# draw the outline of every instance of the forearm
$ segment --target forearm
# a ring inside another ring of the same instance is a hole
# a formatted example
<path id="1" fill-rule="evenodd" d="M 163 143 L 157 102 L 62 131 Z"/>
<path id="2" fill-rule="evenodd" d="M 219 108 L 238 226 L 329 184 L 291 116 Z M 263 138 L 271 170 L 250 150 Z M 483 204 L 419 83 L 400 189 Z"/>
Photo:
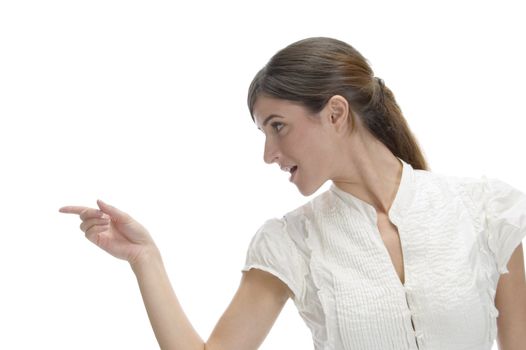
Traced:
<path id="1" fill-rule="evenodd" d="M 205 346 L 203 341 L 191 324 L 184 312 L 173 290 L 163 264 L 160 254 L 156 251 L 149 254 L 139 261 L 131 264 L 132 269 L 136 275 L 144 303 L 153 329 L 158 342 L 162 350 L 203 350 Z"/>
<path id="2" fill-rule="evenodd" d="M 522 317 L 517 317 L 510 321 L 506 320 L 500 320 L 502 318 L 506 316 L 499 316 L 499 323 L 503 325 L 498 331 L 497 340 L 499 350 L 521 350 L 526 349 L 526 315 L 526 309 L 524 306 L 522 309 Z"/>

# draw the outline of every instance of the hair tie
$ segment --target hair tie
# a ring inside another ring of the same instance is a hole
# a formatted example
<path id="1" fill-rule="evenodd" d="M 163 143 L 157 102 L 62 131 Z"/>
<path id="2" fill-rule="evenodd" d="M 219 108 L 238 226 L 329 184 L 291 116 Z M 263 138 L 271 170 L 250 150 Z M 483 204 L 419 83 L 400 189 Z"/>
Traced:
<path id="1" fill-rule="evenodd" d="M 374 77 L 374 78 L 378 84 L 381 90 L 383 90 L 383 88 L 385 85 L 384 86 L 384 82 L 381 78 L 377 77 Z"/>
<path id="2" fill-rule="evenodd" d="M 376 82 L 374 89 L 379 91 L 374 95 L 378 96 L 376 98 L 377 103 L 383 103 L 384 99 L 384 86 L 385 86 L 384 82 L 381 78 L 377 77 L 374 77 L 374 81 Z"/>

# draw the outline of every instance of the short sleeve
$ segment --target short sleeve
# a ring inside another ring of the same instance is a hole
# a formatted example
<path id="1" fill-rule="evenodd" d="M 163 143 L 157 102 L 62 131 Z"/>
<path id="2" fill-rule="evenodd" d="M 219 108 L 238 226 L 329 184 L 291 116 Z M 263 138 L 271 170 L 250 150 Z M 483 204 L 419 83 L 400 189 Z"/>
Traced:
<path id="1" fill-rule="evenodd" d="M 488 235 L 488 246 L 495 257 L 499 274 L 508 273 L 507 264 L 517 246 L 520 244 L 526 235 L 526 195 L 510 185 L 497 179 L 490 179 L 483 177 L 483 195 Z"/>
<path id="2" fill-rule="evenodd" d="M 253 268 L 261 269 L 275 276 L 287 285 L 294 295 L 293 299 L 300 295 L 301 287 L 301 268 L 300 257 L 296 246 L 286 231 L 286 222 L 282 219 L 270 219 L 263 224 L 255 234 L 250 243 L 247 251 L 245 264 L 242 271 L 248 271 Z"/>

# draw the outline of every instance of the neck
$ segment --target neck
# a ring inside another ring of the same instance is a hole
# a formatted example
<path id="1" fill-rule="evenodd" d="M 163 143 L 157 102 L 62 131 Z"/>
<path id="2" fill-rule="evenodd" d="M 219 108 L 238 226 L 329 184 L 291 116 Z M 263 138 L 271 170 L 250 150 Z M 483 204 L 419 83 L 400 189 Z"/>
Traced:
<path id="1" fill-rule="evenodd" d="M 346 155 L 347 160 L 343 162 L 344 166 L 341 170 L 340 174 L 332 179 L 333 183 L 339 188 L 368 203 L 376 209 L 377 213 L 388 213 L 398 190 L 401 179 L 403 167 L 398 158 L 384 145 L 370 134 L 361 135 L 351 138 L 353 142 L 347 149 L 352 150 L 352 155 Z"/>

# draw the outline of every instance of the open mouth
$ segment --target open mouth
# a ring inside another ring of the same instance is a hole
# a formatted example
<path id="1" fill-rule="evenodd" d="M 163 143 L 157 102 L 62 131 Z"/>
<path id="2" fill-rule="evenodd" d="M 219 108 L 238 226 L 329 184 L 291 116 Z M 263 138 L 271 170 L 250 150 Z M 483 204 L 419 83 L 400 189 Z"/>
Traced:
<path id="1" fill-rule="evenodd" d="M 290 175 L 289 181 L 291 181 L 292 183 L 295 174 L 297 170 L 297 166 L 293 166 L 290 170 L 291 177 Z"/>

